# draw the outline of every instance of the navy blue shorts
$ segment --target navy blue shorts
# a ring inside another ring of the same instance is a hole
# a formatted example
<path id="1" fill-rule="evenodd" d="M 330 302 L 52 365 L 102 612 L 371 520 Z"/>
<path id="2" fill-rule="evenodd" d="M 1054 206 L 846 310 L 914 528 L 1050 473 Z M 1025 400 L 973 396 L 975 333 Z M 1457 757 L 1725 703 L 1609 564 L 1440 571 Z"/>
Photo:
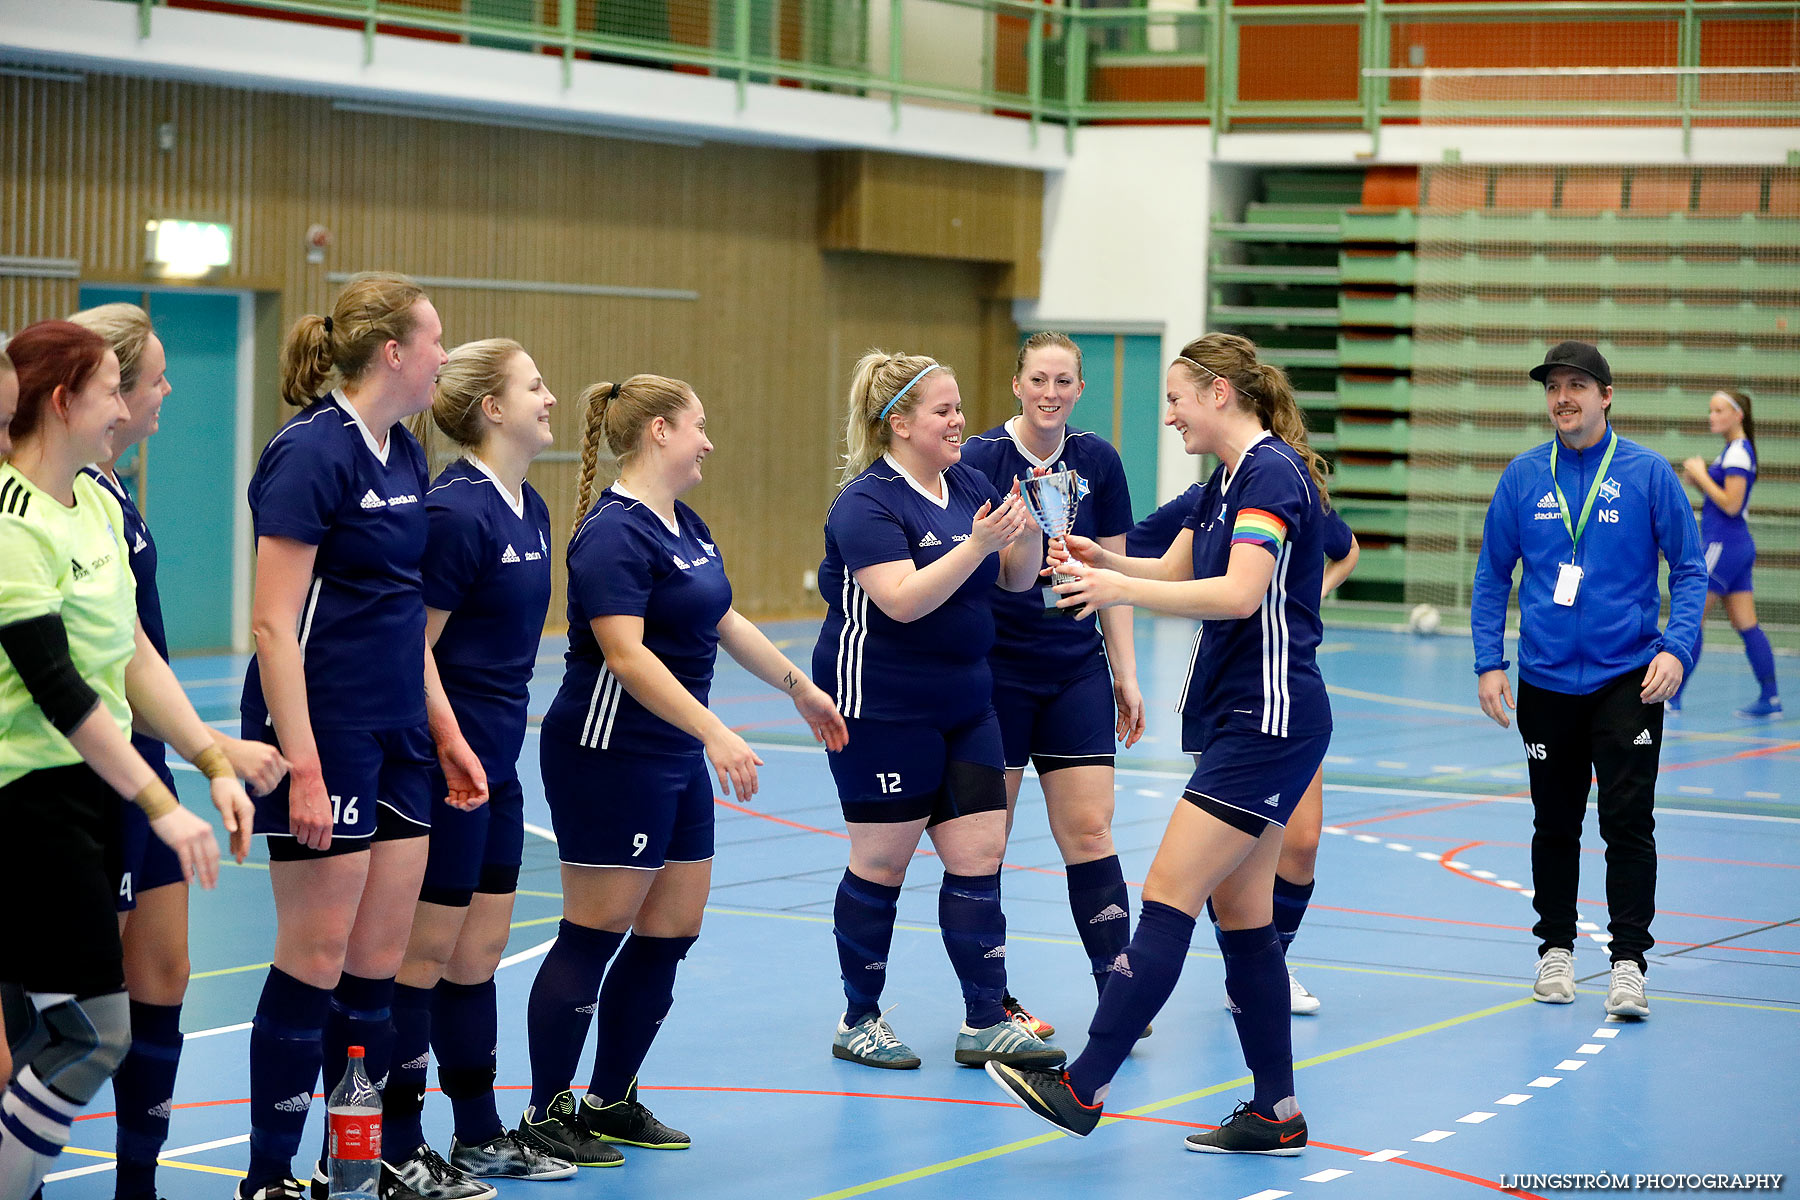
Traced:
<path id="1" fill-rule="evenodd" d="M 995 673 L 993 703 L 1000 725 L 1006 769 L 1022 769 L 1030 761 L 1041 775 L 1062 768 L 1091 765 L 1113 766 L 1116 711 L 1110 672 L 1103 659 L 1096 659 L 1094 667 L 1072 680 L 1016 678 Z"/>
<path id="2" fill-rule="evenodd" d="M 1252 836 L 1258 836 L 1270 824 L 1284 827 L 1321 765 L 1330 743 L 1330 732 L 1309 737 L 1282 738 L 1251 731 L 1223 730 L 1212 733 L 1184 790 L 1186 800 Z"/>
<path id="3" fill-rule="evenodd" d="M 397 840 L 428 835 L 431 821 L 433 778 L 437 765 L 435 747 L 426 724 L 415 727 L 373 731 L 315 729 L 315 739 L 327 791 L 332 799 L 334 820 L 331 843 L 325 851 L 312 851 L 297 841 L 289 830 L 288 780 L 284 778 L 269 795 L 253 798 L 256 814 L 254 832 L 268 836 L 271 859 L 279 861 L 330 856 L 366 850 L 372 840 Z M 280 746 L 272 727 L 259 720 L 245 719 L 244 737 Z"/>
<path id="4" fill-rule="evenodd" d="M 434 771 L 431 785 L 432 809 L 428 858 L 420 900 L 450 907 L 467 907 L 475 893 L 505 895 L 515 892 L 522 860 L 524 799 L 521 785 L 516 779 L 490 783 L 489 801 L 469 813 L 446 804 L 447 786 L 440 771 Z"/>
<path id="5" fill-rule="evenodd" d="M 122 857 L 122 874 L 116 897 L 116 910 L 121 913 L 133 911 L 136 907 L 138 894 L 172 884 L 184 882 L 184 874 L 175 852 L 151 831 L 147 818 L 135 803 L 121 805 L 119 839 Z M 167 787 L 175 791 L 174 780 L 164 765 L 157 773 Z"/>
<path id="6" fill-rule="evenodd" d="M 925 818 L 930 825 L 979 812 L 1004 810 L 1003 753 L 998 719 L 991 707 L 976 720 L 950 727 L 847 717 L 848 743 L 844 749 L 827 755 L 846 821 L 871 823 L 901 823 Z"/>
<path id="7" fill-rule="evenodd" d="M 585 747 L 547 736 L 540 739 L 540 765 L 561 861 L 568 865 L 656 870 L 668 863 L 702 862 L 714 857 L 714 790 L 704 754 L 639 754 Z"/>
<path id="8" fill-rule="evenodd" d="M 1722 595 L 1753 591 L 1752 574 L 1756 555 L 1754 543 L 1746 539 L 1707 543 L 1703 552 L 1708 572 L 1707 588 L 1710 593 Z"/>

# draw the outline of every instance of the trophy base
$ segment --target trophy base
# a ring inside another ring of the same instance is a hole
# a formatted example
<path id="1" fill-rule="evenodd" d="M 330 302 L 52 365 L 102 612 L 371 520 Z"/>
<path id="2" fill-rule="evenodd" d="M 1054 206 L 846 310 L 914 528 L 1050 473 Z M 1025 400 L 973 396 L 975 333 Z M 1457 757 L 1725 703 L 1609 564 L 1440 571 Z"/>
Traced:
<path id="1" fill-rule="evenodd" d="M 1045 616 L 1066 619 L 1075 619 L 1078 609 L 1074 607 L 1062 608 L 1057 605 L 1062 598 L 1054 589 L 1056 585 L 1073 581 L 1073 576 L 1058 576 L 1053 574 L 1049 585 L 1043 587 L 1041 591 Z"/>

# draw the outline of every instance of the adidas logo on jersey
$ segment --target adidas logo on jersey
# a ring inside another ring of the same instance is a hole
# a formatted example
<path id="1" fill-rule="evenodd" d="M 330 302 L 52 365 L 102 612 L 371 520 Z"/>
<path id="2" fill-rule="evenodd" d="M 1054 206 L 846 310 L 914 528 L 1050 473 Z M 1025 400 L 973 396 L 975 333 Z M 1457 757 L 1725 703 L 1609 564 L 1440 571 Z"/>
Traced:
<path id="1" fill-rule="evenodd" d="M 918 548 L 927 548 L 940 546 L 942 542 L 932 531 L 928 531 L 918 542 Z"/>
<path id="2" fill-rule="evenodd" d="M 1006 956 L 1006 949 L 1005 945 L 997 945 L 984 954 L 984 959 L 1004 959 Z"/>
<path id="3" fill-rule="evenodd" d="M 277 1111 L 292 1113 L 303 1113 L 309 1110 L 311 1099 L 310 1093 L 302 1092 L 291 1097 L 277 1102 L 274 1106 Z"/>
<path id="4" fill-rule="evenodd" d="M 133 547 L 133 553 L 140 553 L 147 548 L 148 543 L 140 531 L 135 536 Z"/>
<path id="5" fill-rule="evenodd" d="M 1536 502 L 1539 509 L 1549 509 L 1554 510 L 1559 508 L 1556 496 L 1554 492 L 1548 492 Z"/>
<path id="6" fill-rule="evenodd" d="M 368 490 L 360 502 L 360 507 L 366 510 L 370 510 L 387 507 L 387 502 L 376 495 L 372 490 Z"/>
<path id="7" fill-rule="evenodd" d="M 865 970 L 880 970 L 885 971 L 887 967 L 888 963 L 885 960 L 877 962 L 872 962 L 865 965 Z"/>
<path id="8" fill-rule="evenodd" d="M 1265 799 L 1263 803 L 1268 806 L 1275 807 L 1279 807 L 1280 798 L 1280 794 L 1275 794 Z"/>
<path id="9" fill-rule="evenodd" d="M 1128 918 L 1128 914 L 1119 906 L 1115 904 L 1110 904 L 1087 921 L 1088 925 L 1094 925 L 1108 921 Z"/>
<path id="10" fill-rule="evenodd" d="M 1134 977 L 1131 966 L 1126 952 L 1121 952 L 1114 960 L 1109 969 L 1110 973 L 1116 973 L 1128 978 Z"/>
<path id="11" fill-rule="evenodd" d="M 594 1014 L 597 1010 L 597 1001 L 587 1005 L 576 1008 L 576 1013 L 589 1014 Z"/>
<path id="12" fill-rule="evenodd" d="M 77 581 L 85 580 L 90 572 L 78 562 L 72 559 L 70 559 L 73 578 Z"/>
<path id="13" fill-rule="evenodd" d="M 510 543 L 505 547 L 501 559 L 502 564 L 515 563 L 521 561 L 519 556 Z"/>
<path id="14" fill-rule="evenodd" d="M 1653 740 L 1646 727 L 1634 740 L 1633 746 L 1648 746 L 1654 744 Z"/>
<path id="15" fill-rule="evenodd" d="M 146 1115 L 154 1119 L 169 1120 L 172 1115 L 172 1103 L 168 1100 L 164 1100 L 148 1109 Z"/>
<path id="16" fill-rule="evenodd" d="M 429 1051 L 403 1064 L 402 1069 L 407 1070 L 426 1070 L 429 1066 Z"/>

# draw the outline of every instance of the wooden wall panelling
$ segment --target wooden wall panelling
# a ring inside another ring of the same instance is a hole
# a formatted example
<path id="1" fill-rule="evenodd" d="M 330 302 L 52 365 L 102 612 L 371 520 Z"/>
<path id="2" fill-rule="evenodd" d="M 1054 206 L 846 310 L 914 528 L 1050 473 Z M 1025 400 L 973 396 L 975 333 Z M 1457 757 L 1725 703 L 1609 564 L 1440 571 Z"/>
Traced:
<path id="1" fill-rule="evenodd" d="M 441 286 L 431 289 L 451 344 L 480 336 L 513 335 L 530 350 L 561 403 L 553 422 L 559 451 L 578 451 L 583 420 L 576 398 L 587 383 L 649 370 L 690 380 L 706 404 L 716 451 L 692 500 L 719 536 L 743 610 L 759 614 L 817 610 L 800 577 L 820 559 L 822 515 L 833 494 L 849 365 L 866 345 L 927 347 L 957 366 L 976 429 L 1012 411 L 1005 388 L 1015 335 L 996 281 L 1003 266 L 820 252 L 821 156 L 798 151 L 730 146 L 682 147 L 335 111 L 328 99 L 90 74 L 80 83 L 0 77 L 0 118 L 14 134 L 0 152 L 0 253 L 78 259 L 85 282 L 144 282 L 142 221 L 160 215 L 224 219 L 235 227 L 237 263 L 210 285 L 257 292 L 257 448 L 292 411 L 278 403 L 274 381 L 278 338 L 302 312 L 323 312 L 339 288 L 327 275 L 377 267 L 449 279 L 594 283 L 695 290 L 697 302 Z M 73 309 L 76 280 L 0 277 L 0 330 Z M 531 479 L 550 503 L 559 538 L 567 535 L 578 466 L 556 461 L 535 467 Z M 920 208 L 999 211 L 992 187 L 933 198 L 957 173 L 926 169 Z M 303 234 L 315 222 L 334 234 L 323 264 L 307 263 Z M 1019 232 L 997 216 L 975 225 L 985 242 Z M 1041 193 L 1041 176 L 1021 172 L 1036 184 L 1007 183 L 1013 196 Z M 550 623 L 561 624 L 563 593 L 559 570 Z M 159 149 L 157 128 L 174 125 L 174 148 Z M 1009 240 L 988 255 L 997 263 L 1015 253 Z"/>

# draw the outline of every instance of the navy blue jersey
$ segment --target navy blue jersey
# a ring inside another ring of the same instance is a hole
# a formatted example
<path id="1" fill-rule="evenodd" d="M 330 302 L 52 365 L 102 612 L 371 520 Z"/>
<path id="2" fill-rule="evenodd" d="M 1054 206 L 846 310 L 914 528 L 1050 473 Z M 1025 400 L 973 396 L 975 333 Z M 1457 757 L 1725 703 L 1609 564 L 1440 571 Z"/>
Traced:
<path id="1" fill-rule="evenodd" d="M 1127 556 L 1137 558 L 1160 558 L 1168 551 L 1200 497 L 1202 485 L 1196 482 L 1176 498 L 1160 506 L 1127 532 Z"/>
<path id="2" fill-rule="evenodd" d="M 998 556 L 992 554 L 936 609 L 906 624 L 884 614 L 854 579 L 855 571 L 878 564 L 908 560 L 923 569 L 970 537 L 975 514 L 984 503 L 1000 503 L 1000 495 L 984 475 L 963 463 L 954 464 L 941 476 L 942 497 L 933 497 L 886 455 L 845 486 L 827 512 L 824 556 L 818 573 L 819 589 L 829 608 L 813 656 L 813 679 L 832 695 L 845 717 L 913 722 L 925 716 L 951 722 L 983 712 L 991 703 L 992 677 L 986 660 L 994 642 L 994 620 L 988 593 L 999 577 Z"/>
<path id="3" fill-rule="evenodd" d="M 1193 572 L 1196 579 L 1224 576 L 1234 544 L 1247 543 L 1266 548 L 1275 558 L 1275 570 L 1258 612 L 1246 618 L 1203 621 L 1179 710 L 1206 728 L 1246 730 L 1281 737 L 1307 737 L 1330 731 L 1332 717 L 1315 655 L 1323 633 L 1319 614 L 1324 558 L 1322 539 L 1325 512 L 1303 460 L 1289 445 L 1270 434 L 1246 448 L 1233 474 L 1222 463 L 1206 484 L 1184 527 L 1193 530 Z"/>
<path id="4" fill-rule="evenodd" d="M 1743 504 L 1736 516 L 1729 516 L 1708 496 L 1703 498 L 1701 517 L 1702 540 L 1709 543 L 1720 542 L 1747 543 L 1751 541 L 1747 520 L 1751 492 L 1755 485 L 1758 467 L 1755 446 L 1746 439 L 1740 438 L 1729 443 L 1708 467 L 1708 473 L 1713 482 L 1723 487 L 1728 477 L 1735 475 L 1743 477 L 1746 483 Z"/>
<path id="5" fill-rule="evenodd" d="M 103 486 L 117 500 L 123 520 L 122 533 L 128 552 L 128 561 L 136 583 L 136 605 L 138 619 L 150 643 L 164 660 L 168 659 L 167 639 L 156 579 L 158 561 L 156 545 L 144 518 L 126 489 L 95 466 L 87 466 L 84 471 Z M 131 744 L 168 786 L 174 786 L 166 761 L 166 746 L 161 740 L 133 730 Z"/>
<path id="6" fill-rule="evenodd" d="M 1325 558 L 1333 562 L 1338 562 L 1348 556 L 1354 543 L 1354 534 L 1335 509 L 1328 508 L 1323 511 L 1323 522 L 1321 543 Z"/>
<path id="7" fill-rule="evenodd" d="M 615 615 L 638 616 L 644 620 L 643 643 L 700 704 L 707 704 L 719 640 L 718 626 L 732 606 L 732 590 L 711 532 L 692 509 L 676 501 L 676 528 L 670 529 L 654 510 L 615 484 L 600 494 L 570 542 L 567 553 L 569 642 L 563 682 L 545 717 L 543 734 L 598 749 L 661 754 L 687 754 L 701 749 L 699 740 L 645 709 L 608 669 L 590 624 L 592 618 Z"/>
<path id="8" fill-rule="evenodd" d="M 1068 427 L 1062 442 L 1048 459 L 1036 459 L 1012 433 L 1013 420 L 964 442 L 961 460 L 987 477 L 999 494 L 1006 495 L 1015 481 L 1039 467 L 1074 470 L 1088 483 L 1088 493 L 1077 505 L 1073 533 L 1092 539 L 1125 534 L 1133 525 L 1127 480 L 1117 451 L 1097 434 Z M 1090 660 L 1104 654 L 1097 614 L 1078 620 L 1047 610 L 1038 590 L 1016 593 L 997 586 L 990 591 L 995 621 L 995 647 L 989 659 L 997 675 L 1062 678 L 1086 668 Z"/>
<path id="9" fill-rule="evenodd" d="M 340 392 L 331 393 L 285 424 L 264 448 L 248 490 L 256 537 L 284 537 L 317 547 L 312 582 L 301 609 L 298 628 L 311 722 L 316 729 L 382 730 L 416 726 L 425 721 L 423 677 L 424 619 L 420 567 L 427 539 L 428 522 L 423 502 L 428 476 L 425 456 L 414 436 L 399 423 L 390 426 L 382 448 Z M 252 723 L 267 716 L 258 660 L 251 659 L 240 706 Z"/>
<path id="10" fill-rule="evenodd" d="M 490 782 L 513 781 L 526 727 L 528 692 L 551 592 L 548 508 L 538 493 L 526 482 L 517 505 L 497 478 L 480 463 L 458 458 L 437 477 L 425 498 L 430 531 L 421 571 L 424 605 L 450 613 L 434 649 L 440 679 L 464 736 L 480 758 Z"/>

